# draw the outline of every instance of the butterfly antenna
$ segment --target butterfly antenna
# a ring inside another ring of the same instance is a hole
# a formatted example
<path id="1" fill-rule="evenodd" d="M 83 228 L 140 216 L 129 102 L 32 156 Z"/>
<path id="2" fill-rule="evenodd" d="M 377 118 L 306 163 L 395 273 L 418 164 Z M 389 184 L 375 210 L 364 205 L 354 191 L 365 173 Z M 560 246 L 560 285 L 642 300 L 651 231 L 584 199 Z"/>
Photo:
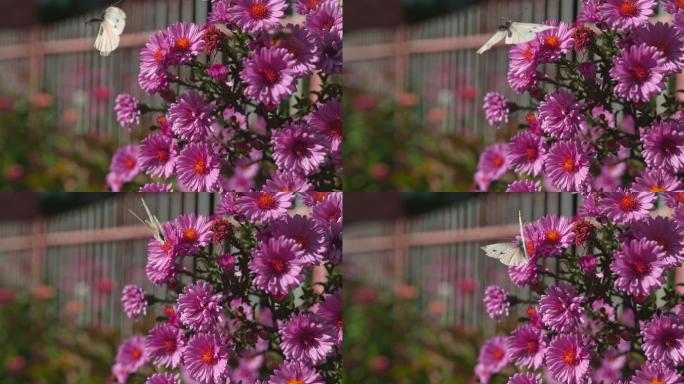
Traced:
<path id="1" fill-rule="evenodd" d="M 124 0 L 119 0 L 117 1 L 110 5 L 113 6 L 118 6 L 124 2 Z"/>
<path id="2" fill-rule="evenodd" d="M 93 18 L 85 22 L 85 24 L 90 24 L 98 22 L 102 22 L 104 20 L 100 18 Z"/>

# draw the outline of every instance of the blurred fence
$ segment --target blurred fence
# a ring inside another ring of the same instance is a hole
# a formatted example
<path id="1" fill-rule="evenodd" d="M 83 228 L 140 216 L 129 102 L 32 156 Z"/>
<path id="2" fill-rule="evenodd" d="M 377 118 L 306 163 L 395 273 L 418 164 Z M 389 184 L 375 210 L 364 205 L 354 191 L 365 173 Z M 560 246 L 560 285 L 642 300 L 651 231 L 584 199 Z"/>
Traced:
<path id="1" fill-rule="evenodd" d="M 74 211 L 46 219 L 40 219 L 23 223 L 0 223 L 0 284 L 12 286 L 19 289 L 30 290 L 38 284 L 46 284 L 56 288 L 58 309 L 63 313 L 74 313 L 79 324 L 118 329 L 124 334 L 130 333 L 132 324 L 122 311 L 120 300 L 121 289 L 127 284 L 136 284 L 157 295 L 164 296 L 167 290 L 152 286 L 145 276 L 147 242 L 151 237 L 149 230 L 138 222 L 129 210 L 136 212 L 141 217 L 145 216 L 139 194 L 121 194 Z M 151 210 L 162 222 L 171 220 L 183 213 L 212 214 L 220 199 L 218 195 L 201 193 L 185 194 L 174 193 L 170 194 L 146 194 L 144 198 Z M 192 268 L 192 260 L 188 259 L 187 267 Z"/>
<path id="2" fill-rule="evenodd" d="M 420 293 L 420 304 L 425 313 L 431 312 L 437 315 L 443 323 L 460 327 L 482 330 L 491 334 L 496 327 L 484 311 L 483 292 L 488 285 L 497 284 L 514 293 L 525 296 L 527 292 L 514 286 L 508 277 L 506 267 L 493 259 L 486 257 L 480 247 L 495 242 L 510 241 L 518 232 L 518 210 L 527 223 L 549 214 L 573 216 L 577 209 L 579 196 L 572 194 L 548 193 L 520 194 L 490 193 L 477 195 L 471 199 L 415 218 L 399 220 L 395 222 L 373 222 L 347 226 L 344 231 L 345 279 L 355 280 L 383 292 L 407 284 L 417 288 Z M 554 260 L 549 260 L 547 267 L 553 270 L 556 266 Z"/>

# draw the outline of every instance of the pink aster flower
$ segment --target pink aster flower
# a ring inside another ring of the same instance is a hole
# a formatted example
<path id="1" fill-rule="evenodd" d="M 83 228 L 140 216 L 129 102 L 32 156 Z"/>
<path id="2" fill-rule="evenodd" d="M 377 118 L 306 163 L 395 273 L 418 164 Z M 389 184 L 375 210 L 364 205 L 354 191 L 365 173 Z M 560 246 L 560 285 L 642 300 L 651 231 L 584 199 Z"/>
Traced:
<path id="1" fill-rule="evenodd" d="M 543 137 L 524 131 L 512 138 L 509 147 L 509 157 L 511 164 L 518 173 L 527 174 L 534 176 L 538 176 L 542 171 L 546 147 Z"/>
<path id="2" fill-rule="evenodd" d="M 580 384 L 585 382 L 591 371 L 590 363 L 591 361 L 591 356 L 585 342 L 581 340 L 575 335 L 559 335 L 552 340 L 547 351 L 546 359 L 546 363 L 550 372 L 554 379 L 567 384 Z"/>
<path id="3" fill-rule="evenodd" d="M 319 54 L 318 66 L 321 71 L 329 75 L 342 73 L 343 63 L 343 44 L 341 31 L 324 31 L 320 37 L 318 50 Z"/>
<path id="4" fill-rule="evenodd" d="M 527 373 L 517 373 L 508 380 L 507 384 L 542 384 L 541 376 L 539 374 Z"/>
<path id="5" fill-rule="evenodd" d="M 315 265 L 323 261 L 324 256 L 327 251 L 325 247 L 324 240 L 325 235 L 323 227 L 316 221 L 306 216 L 298 215 L 292 216 L 286 215 L 283 219 L 273 222 L 269 228 L 273 237 L 277 238 L 281 236 L 295 240 L 303 249 L 302 262 L 306 265 Z"/>
<path id="6" fill-rule="evenodd" d="M 508 316 L 510 304 L 505 290 L 498 286 L 490 286 L 485 290 L 484 297 L 484 302 L 487 313 L 492 319 L 497 320 L 503 317 Z"/>
<path id="7" fill-rule="evenodd" d="M 510 359 L 506 337 L 501 336 L 497 336 L 486 342 L 481 349 L 478 360 L 478 365 L 480 365 L 490 374 L 494 374 L 499 372 L 509 363 Z"/>
<path id="8" fill-rule="evenodd" d="M 269 106 L 277 106 L 281 102 L 289 98 L 296 90 L 294 66 L 296 62 L 293 55 L 283 48 L 267 48 L 259 48 L 253 53 L 252 57 L 245 62 L 245 66 L 240 75 L 242 81 L 248 84 L 244 94 L 251 99 Z"/>
<path id="9" fill-rule="evenodd" d="M 249 192 L 240 197 L 236 203 L 236 209 L 242 214 L 252 221 L 259 223 L 264 223 L 278 219 L 287 215 L 287 211 L 292 205 L 292 201 L 294 197 L 293 193 L 276 192 Z"/>
<path id="10" fill-rule="evenodd" d="M 280 26 L 280 20 L 284 17 L 287 6 L 286 0 L 237 0 L 230 9 L 230 13 L 234 22 L 243 30 L 249 33 L 253 33 L 276 28 Z"/>
<path id="11" fill-rule="evenodd" d="M 281 326 L 279 331 L 281 336 L 281 347 L 285 356 L 289 360 L 299 361 L 314 366 L 323 363 L 329 355 L 333 352 L 333 348 L 336 342 L 331 333 L 332 328 L 324 324 L 320 323 L 316 316 L 310 313 L 302 313 L 294 315 Z"/>
<path id="12" fill-rule="evenodd" d="M 639 44 L 623 49 L 619 57 L 614 60 L 615 65 L 610 71 L 611 78 L 618 83 L 615 87 L 615 93 L 620 96 L 630 101 L 637 102 L 647 102 L 662 92 L 665 87 L 666 60 L 662 53 L 656 48 L 643 44 Z"/>
<path id="13" fill-rule="evenodd" d="M 338 32 L 342 30 L 343 18 L 342 10 L 339 1 L 326 1 L 314 10 L 308 13 L 305 20 L 305 27 L 317 34 L 321 34 L 325 32 L 334 31 Z"/>
<path id="14" fill-rule="evenodd" d="M 654 24 L 648 23 L 642 28 L 635 30 L 633 39 L 634 43 L 638 45 L 643 43 L 655 48 L 663 54 L 665 61 L 663 66 L 666 74 L 671 74 L 679 72 L 684 68 L 684 35 L 675 27 L 665 23 L 659 22 Z"/>
<path id="15" fill-rule="evenodd" d="M 173 188 L 171 184 L 151 183 L 149 183 L 144 185 L 139 188 L 138 192 L 147 193 L 160 193 L 173 192 Z"/>
<path id="16" fill-rule="evenodd" d="M 654 209 L 654 203 L 656 198 L 655 194 L 648 192 L 616 191 L 618 192 L 610 192 L 600 201 L 603 208 L 603 214 L 613 221 L 619 224 L 628 224 L 634 221 L 644 219 L 649 215 L 650 210 Z"/>
<path id="17" fill-rule="evenodd" d="M 616 288 L 621 291 L 626 292 L 640 299 L 647 297 L 661 287 L 665 280 L 665 276 L 664 272 L 666 255 L 662 247 L 657 242 L 644 239 L 632 240 L 628 243 L 623 244 L 622 248 L 615 254 L 615 258 L 611 265 L 611 270 L 617 277 L 615 284 Z"/>
<path id="18" fill-rule="evenodd" d="M 148 94 L 153 95 L 168 90 L 169 82 L 169 77 L 167 72 L 163 71 L 157 71 L 141 70 L 138 77 L 138 81 L 140 88 Z"/>
<path id="19" fill-rule="evenodd" d="M 527 180 L 516 180 L 507 186 L 506 192 L 520 193 L 529 192 L 541 192 L 541 185 L 539 181 Z"/>
<path id="20" fill-rule="evenodd" d="M 148 378 L 144 384 L 181 384 L 178 374 L 160 373 L 156 373 Z"/>
<path id="21" fill-rule="evenodd" d="M 644 133 L 641 138 L 644 148 L 643 153 L 645 161 L 649 167 L 658 168 L 664 167 L 673 171 L 678 172 L 684 169 L 684 132 L 677 127 L 677 124 L 671 121 L 663 121 L 654 124 L 651 128 Z"/>
<path id="22" fill-rule="evenodd" d="M 265 192 L 308 192 L 314 189 L 305 177 L 299 174 L 285 170 L 280 170 L 273 173 L 270 179 L 266 181 L 266 182 L 262 189 Z"/>
<path id="23" fill-rule="evenodd" d="M 642 192 L 654 192 L 652 193 L 677 191 L 682 189 L 682 184 L 676 177 L 669 172 L 659 169 L 648 169 L 637 176 L 631 190 Z"/>
<path id="24" fill-rule="evenodd" d="M 342 218 L 343 202 L 342 193 L 338 192 L 331 192 L 325 197 L 321 203 L 314 206 L 313 211 L 313 217 L 320 223 L 325 226 L 329 226 L 335 223 L 341 222 Z"/>
<path id="25" fill-rule="evenodd" d="M 124 93 L 117 96 L 115 103 L 115 109 L 117 120 L 121 126 L 130 129 L 133 124 L 139 124 L 141 113 L 138 100 L 133 96 Z"/>
<path id="26" fill-rule="evenodd" d="M 541 329 L 529 325 L 525 325 L 519 327 L 513 331 L 508 339 L 508 344 L 510 359 L 519 367 L 524 367 L 532 369 L 539 369 L 542 365 L 544 360 L 544 356 L 546 352 L 546 340 L 544 334 Z"/>
<path id="27" fill-rule="evenodd" d="M 551 29 L 538 33 L 536 39 L 538 47 L 538 58 L 542 63 L 547 63 L 559 61 L 565 55 L 573 50 L 575 44 L 574 33 L 574 27 L 562 22 L 558 24 L 557 28 Z"/>
<path id="28" fill-rule="evenodd" d="M 577 22 L 580 24 L 597 24 L 602 22 L 601 16 L 599 10 L 599 6 L 601 5 L 603 0 L 583 0 L 583 6 L 578 17 Z"/>
<path id="29" fill-rule="evenodd" d="M 215 294 L 212 286 L 203 280 L 187 286 L 186 286 L 178 299 L 178 310 L 180 314 L 180 319 L 183 324 L 196 331 L 205 331 L 210 330 L 216 326 L 224 318 L 223 309 L 220 303 L 223 297 L 219 292 Z"/>
<path id="30" fill-rule="evenodd" d="M 572 138 L 576 137 L 580 130 L 583 119 L 581 112 L 582 104 L 574 97 L 572 93 L 563 90 L 558 93 L 549 94 L 539 106 L 539 119 L 541 123 L 541 127 L 544 132 L 553 137 L 564 138 Z"/>
<path id="31" fill-rule="evenodd" d="M 524 263 L 518 266 L 510 266 L 507 271 L 510 279 L 514 284 L 518 286 L 523 287 L 532 283 L 536 281 L 539 276 L 540 269 L 538 265 L 533 262 L 527 262 L 529 263 Z M 526 244 L 530 249 L 531 244 L 527 244 L 528 242 L 532 242 L 531 238 Z M 531 254 L 530 257 L 534 257 L 534 254 Z M 530 254 L 529 249 L 528 254 Z"/>
<path id="32" fill-rule="evenodd" d="M 636 372 L 629 384 L 651 384 L 655 383 L 670 384 L 679 384 L 684 382 L 684 378 L 672 367 L 658 362 L 646 362 Z"/>
<path id="33" fill-rule="evenodd" d="M 490 180 L 494 181 L 499 179 L 510 170 L 510 159 L 508 146 L 505 144 L 495 144 L 485 149 L 481 156 L 478 165 L 478 170 L 486 174 Z"/>
<path id="34" fill-rule="evenodd" d="M 659 362 L 671 366 L 681 366 L 684 362 L 684 323 L 681 317 L 670 314 L 663 314 L 661 315 L 656 315 L 641 327 L 641 334 L 643 338 L 643 350 L 649 361 Z"/>
<path id="35" fill-rule="evenodd" d="M 172 130 L 181 138 L 189 141 L 196 140 L 200 140 L 212 135 L 215 131 L 214 126 L 216 122 L 215 118 L 212 114 L 214 111 L 214 107 L 205 101 L 201 94 L 195 91 L 191 91 L 186 94 L 179 97 L 169 108 L 169 120 L 172 125 Z"/>
<path id="36" fill-rule="evenodd" d="M 565 249 L 569 248 L 574 243 L 575 237 L 572 224 L 570 219 L 564 216 L 549 215 L 540 218 L 536 226 L 536 230 L 530 238 L 535 241 L 531 244 L 536 244 L 534 252 L 527 252 L 531 254 L 534 253 L 538 255 L 546 257 L 559 255 Z"/>
<path id="37" fill-rule="evenodd" d="M 148 353 L 145 347 L 145 338 L 141 336 L 135 336 L 125 340 L 120 346 L 117 352 L 116 359 L 116 364 L 119 364 L 121 369 L 129 374 L 136 372 L 144 365 L 145 365 L 148 359 Z"/>
<path id="38" fill-rule="evenodd" d="M 180 183 L 184 190 L 195 192 L 213 192 L 219 177 L 221 166 L 219 160 L 212 155 L 212 150 L 206 144 L 200 143 L 193 143 L 186 146 L 181 152 L 176 164 L 178 177 Z"/>
<path id="39" fill-rule="evenodd" d="M 326 103 L 319 105 L 317 110 L 312 113 L 309 118 L 308 123 L 320 136 L 325 138 L 326 146 L 332 151 L 336 151 L 342 146 L 343 132 L 343 121 L 341 104 L 338 100 L 334 99 Z"/>
<path id="40" fill-rule="evenodd" d="M 545 174 L 548 176 L 555 187 L 563 191 L 578 191 L 586 189 L 586 183 L 589 177 L 589 170 L 590 162 L 587 154 L 578 142 L 564 142 L 560 141 L 553 145 L 549 151 L 545 159 Z"/>
<path id="41" fill-rule="evenodd" d="M 167 34 L 165 31 L 158 31 L 150 36 L 150 38 L 146 45 L 140 52 L 140 72 L 157 73 L 162 72 L 166 70 L 167 58 L 171 48 L 169 42 Z"/>
<path id="42" fill-rule="evenodd" d="M 285 362 L 277 368 L 275 370 L 268 382 L 270 384 L 290 384 L 294 383 L 301 384 L 323 384 L 325 383 L 316 370 L 312 367 L 304 363 L 295 361 L 296 362 Z"/>
<path id="43" fill-rule="evenodd" d="M 307 125 L 302 122 L 297 123 L 291 123 L 274 133 L 272 140 L 274 148 L 274 159 L 279 169 L 283 169 L 301 173 L 306 176 L 317 173 L 326 160 L 326 152 L 323 142 L 323 137 L 309 131 Z"/>
<path id="44" fill-rule="evenodd" d="M 333 329 L 336 330 L 337 341 L 337 345 L 340 351 L 342 350 L 343 332 L 344 317 L 343 312 L 343 305 L 342 290 L 338 289 L 334 294 L 326 294 L 316 310 L 317 316 Z"/>
<path id="45" fill-rule="evenodd" d="M 112 159 L 110 167 L 110 172 L 116 175 L 123 184 L 131 181 L 140 173 L 140 148 L 136 145 L 128 145 L 118 150 Z"/>
<path id="46" fill-rule="evenodd" d="M 294 9 L 300 14 L 305 15 L 317 9 L 323 3 L 328 0 L 295 0 L 294 5 Z"/>
<path id="47" fill-rule="evenodd" d="M 584 311 L 582 305 L 586 297 L 578 295 L 572 286 L 562 283 L 557 286 L 549 287 L 539 300 L 540 306 L 540 311 L 544 324 L 554 331 L 559 332 L 571 332 L 579 329 Z"/>
<path id="48" fill-rule="evenodd" d="M 607 0 L 597 8 L 601 16 L 601 20 L 606 22 L 614 29 L 627 30 L 647 24 L 651 16 L 654 15 L 654 9 L 657 4 L 655 0 Z"/>
<path id="49" fill-rule="evenodd" d="M 201 247 L 205 247 L 210 244 L 213 236 L 211 220 L 203 215 L 196 215 L 191 213 L 182 215 L 176 218 L 173 223 L 176 233 L 175 239 L 178 243 L 178 249 L 187 255 L 197 253 Z"/>
<path id="50" fill-rule="evenodd" d="M 249 267 L 252 272 L 256 274 L 254 281 L 255 286 L 277 297 L 284 297 L 293 289 L 301 284 L 303 277 L 303 256 L 304 252 L 301 246 L 294 240 L 281 237 L 277 238 L 272 238 L 262 243 L 260 247 L 254 253 L 253 259 L 249 262 Z"/>
<path id="51" fill-rule="evenodd" d="M 174 369 L 181 365 L 182 357 L 182 352 L 185 342 L 181 329 L 177 327 L 165 324 L 158 324 L 150 332 L 146 338 L 146 346 L 150 358 L 157 367 L 165 367 Z"/>
<path id="52" fill-rule="evenodd" d="M 131 319 L 147 315 L 147 301 L 145 297 L 145 292 L 141 288 L 134 285 L 126 285 L 123 290 L 121 299 L 125 313 Z"/>
<path id="53" fill-rule="evenodd" d="M 170 178 L 174 173 L 178 149 L 176 141 L 168 136 L 161 134 L 153 134 L 143 140 L 140 147 L 140 156 L 141 166 L 147 174 L 153 177 Z"/>
<path id="54" fill-rule="evenodd" d="M 287 24 L 283 29 L 287 33 L 278 33 L 277 31 L 266 36 L 265 41 L 266 45 L 277 48 L 283 48 L 293 55 L 295 63 L 292 69 L 295 73 L 295 77 L 302 77 L 312 74 L 316 67 L 317 62 L 319 59 L 319 55 L 318 51 L 319 47 L 318 43 L 313 34 L 307 29 L 299 25 L 291 24 Z"/>
<path id="55" fill-rule="evenodd" d="M 200 333 L 190 338 L 183 352 L 184 367 L 191 378 L 205 384 L 218 384 L 225 383 L 225 377 L 228 372 L 229 367 L 228 363 L 229 355 L 227 348 L 218 335 L 212 334 L 204 334 Z"/>
<path id="56" fill-rule="evenodd" d="M 532 42 L 515 45 L 511 48 L 509 55 L 509 71 L 516 74 L 528 74 L 535 71 L 538 64 L 537 58 L 537 54 L 539 50 L 539 47 L 536 40 L 530 41 Z"/>
<path id="57" fill-rule="evenodd" d="M 493 126 L 498 126 L 505 123 L 508 123 L 509 108 L 507 99 L 502 95 L 496 92 L 490 92 L 485 95 L 483 108 L 487 122 Z"/>
<path id="58" fill-rule="evenodd" d="M 669 267 L 678 267 L 684 260 L 684 229 L 672 219 L 659 216 L 655 218 L 649 216 L 644 220 L 635 222 L 632 226 L 633 235 L 637 238 L 641 238 L 654 241 L 663 248 L 666 257 L 663 261 Z"/>
<path id="59" fill-rule="evenodd" d="M 168 59 L 171 64 L 186 64 L 191 62 L 193 58 L 201 54 L 204 49 L 205 43 L 202 30 L 198 25 L 192 23 L 182 22 L 178 22 L 167 28 L 167 35 L 171 51 Z"/>

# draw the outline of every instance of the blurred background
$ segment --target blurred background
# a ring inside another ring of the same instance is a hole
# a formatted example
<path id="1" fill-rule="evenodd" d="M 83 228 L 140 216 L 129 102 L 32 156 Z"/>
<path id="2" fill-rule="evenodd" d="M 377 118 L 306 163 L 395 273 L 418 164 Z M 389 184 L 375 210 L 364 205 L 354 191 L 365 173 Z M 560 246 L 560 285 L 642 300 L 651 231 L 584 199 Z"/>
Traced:
<path id="1" fill-rule="evenodd" d="M 163 298 L 167 291 L 151 285 L 145 275 L 147 242 L 152 233 L 135 219 L 129 210 L 145 216 L 139 194 L 81 193 L 0 193 L 0 200 L 11 203 L 0 214 L 0 351 L 0 382 L 10 384 L 62 384 L 100 384 L 110 382 L 111 368 L 119 341 L 135 333 L 144 334 L 154 323 L 154 318 L 163 312 L 158 305 L 143 320 L 134 322 L 126 317 L 122 310 L 120 292 L 126 284 L 135 284 Z M 152 212 L 163 222 L 173 219 L 182 213 L 213 214 L 220 198 L 212 194 L 179 194 L 148 194 L 145 199 Z M 193 268 L 192 261 L 188 259 L 187 268 Z"/>
<path id="2" fill-rule="evenodd" d="M 548 214 L 573 216 L 579 204 L 577 195 L 532 193 L 522 194 L 491 193 L 485 194 L 450 193 L 346 193 L 345 198 L 345 230 L 344 235 L 345 267 L 345 383 L 387 383 L 406 384 L 421 383 L 462 384 L 473 382 L 473 371 L 482 342 L 495 334 L 512 329 L 515 324 L 505 321 L 496 323 L 487 316 L 482 302 L 484 289 L 491 284 L 498 284 L 511 293 L 527 298 L 528 291 L 515 287 L 509 280 L 506 267 L 493 259 L 486 257 L 480 247 L 492 243 L 511 240 L 518 231 L 518 210 L 522 212 L 523 219 L 528 222 Z M 523 314 L 526 308 L 518 305 L 519 315 Z M 513 311 L 509 319 L 514 321 L 518 318 Z M 550 261 L 547 268 L 556 268 Z"/>

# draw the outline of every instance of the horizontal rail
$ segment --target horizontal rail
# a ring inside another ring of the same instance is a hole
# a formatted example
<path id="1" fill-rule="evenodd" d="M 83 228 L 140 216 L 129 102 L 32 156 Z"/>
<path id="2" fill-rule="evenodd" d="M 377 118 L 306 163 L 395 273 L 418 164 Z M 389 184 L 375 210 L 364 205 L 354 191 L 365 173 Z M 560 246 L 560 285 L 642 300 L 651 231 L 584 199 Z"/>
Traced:
<path id="1" fill-rule="evenodd" d="M 475 242 L 499 240 L 514 236 L 519 230 L 519 224 L 511 224 L 507 225 L 492 226 L 476 228 L 399 234 L 387 236 L 360 238 L 344 238 L 344 254 L 364 253 L 391 250 L 404 247 L 421 246 L 433 246 Z"/>
<path id="2" fill-rule="evenodd" d="M 32 249 L 35 245 L 37 241 L 41 242 L 41 246 L 60 246 L 79 245 L 130 240 L 138 240 L 151 238 L 152 234 L 147 227 L 140 225 L 116 227 L 102 229 L 90 230 L 80 230 L 30 235 L 5 238 L 0 239 L 0 252 L 16 251 Z"/>
<path id="3" fill-rule="evenodd" d="M 376 44 L 361 46 L 347 46 L 344 50 L 344 61 L 361 61 L 388 58 L 403 54 L 418 54 L 447 52 L 463 50 L 470 50 L 479 48 L 493 35 L 489 34 L 481 34 L 469 36 L 436 38 Z M 504 45 L 500 42 L 499 46 Z"/>

